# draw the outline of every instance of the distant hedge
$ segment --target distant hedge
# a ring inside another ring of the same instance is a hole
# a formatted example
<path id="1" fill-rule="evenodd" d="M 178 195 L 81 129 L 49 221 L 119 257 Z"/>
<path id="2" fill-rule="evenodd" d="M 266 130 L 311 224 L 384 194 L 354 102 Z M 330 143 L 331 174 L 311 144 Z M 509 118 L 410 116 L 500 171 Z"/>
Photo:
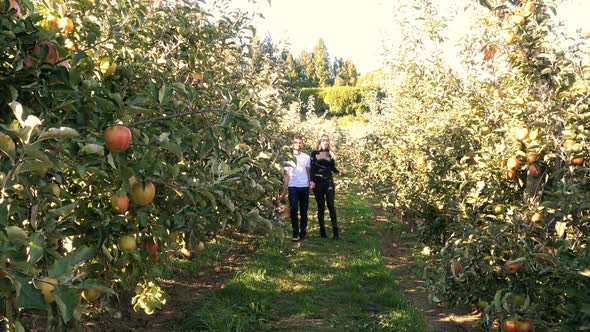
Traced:
<path id="1" fill-rule="evenodd" d="M 362 87 L 339 87 L 317 88 L 305 88 L 300 91 L 300 100 L 303 105 L 307 105 L 308 98 L 313 95 L 315 99 L 314 106 L 316 113 L 322 113 L 327 109 L 330 115 L 338 116 L 347 115 L 359 115 L 365 112 L 369 111 L 372 99 L 379 98 L 383 98 L 384 94 L 379 88 L 375 87 L 364 86 Z"/>
<path id="2" fill-rule="evenodd" d="M 329 88 L 302 88 L 299 95 L 300 102 L 304 105 L 303 108 L 305 108 L 307 104 L 309 97 L 313 95 L 315 99 L 314 105 L 314 109 L 316 113 L 321 113 L 325 112 L 330 107 L 325 103 L 324 98 L 326 93 Z"/>

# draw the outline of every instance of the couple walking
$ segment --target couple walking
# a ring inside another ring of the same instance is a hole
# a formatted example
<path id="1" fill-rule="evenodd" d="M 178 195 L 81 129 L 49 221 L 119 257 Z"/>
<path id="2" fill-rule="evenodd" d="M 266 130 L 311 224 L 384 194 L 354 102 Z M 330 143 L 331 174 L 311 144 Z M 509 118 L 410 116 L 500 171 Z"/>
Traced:
<path id="1" fill-rule="evenodd" d="M 304 145 L 302 137 L 297 136 L 293 138 L 292 147 L 295 160 L 286 162 L 284 169 L 283 188 L 280 200 L 284 201 L 288 190 L 288 195 L 290 211 L 290 217 L 292 225 L 294 241 L 305 240 L 307 232 L 307 214 L 310 189 L 312 190 L 317 203 L 320 234 L 323 238 L 327 237 L 324 222 L 324 215 L 326 204 L 329 211 L 334 240 L 339 238 L 336 212 L 334 204 L 335 194 L 335 188 L 332 173 L 344 176 L 344 172 L 338 170 L 335 165 L 335 152 L 330 150 L 330 140 L 328 134 L 322 134 L 317 142 L 316 150 L 312 151 L 311 156 L 302 151 Z M 298 210 L 300 214 L 298 219 Z"/>

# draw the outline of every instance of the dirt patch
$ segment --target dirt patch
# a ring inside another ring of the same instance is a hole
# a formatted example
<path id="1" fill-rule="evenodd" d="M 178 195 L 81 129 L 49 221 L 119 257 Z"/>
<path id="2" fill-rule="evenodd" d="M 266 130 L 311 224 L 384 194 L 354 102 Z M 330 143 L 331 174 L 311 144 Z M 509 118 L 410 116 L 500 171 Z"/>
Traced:
<path id="1" fill-rule="evenodd" d="M 156 310 L 151 316 L 141 312 L 137 313 L 133 311 L 130 301 L 132 294 L 120 296 L 129 303 L 120 303 L 116 310 L 109 312 L 96 313 L 92 320 L 83 322 L 83 331 L 95 332 L 124 332 L 128 331 L 141 332 L 171 331 L 180 326 L 184 320 L 190 317 L 195 305 L 211 297 L 213 292 L 225 287 L 224 280 L 241 268 L 251 253 L 256 249 L 254 245 L 248 243 L 248 238 L 237 248 L 232 248 L 221 257 L 222 264 L 220 272 L 216 272 L 212 269 L 200 272 L 193 272 L 174 268 L 174 280 L 159 280 L 158 284 L 169 296 L 167 302 L 162 310 Z"/>
<path id="2" fill-rule="evenodd" d="M 480 312 L 468 306 L 460 306 L 449 308 L 438 306 L 430 301 L 428 297 L 428 293 L 424 287 L 424 283 L 417 274 L 417 267 L 409 244 L 398 233 L 388 230 L 379 235 L 381 236 L 383 245 L 383 255 L 388 268 L 392 270 L 400 270 L 404 271 L 403 277 L 399 279 L 399 287 L 409 301 L 418 309 L 423 313 L 428 326 L 428 331 L 435 332 L 472 332 L 481 331 L 477 321 L 482 318 Z M 383 211 L 373 207 L 375 214 L 375 219 L 380 222 L 385 221 L 386 217 Z"/>

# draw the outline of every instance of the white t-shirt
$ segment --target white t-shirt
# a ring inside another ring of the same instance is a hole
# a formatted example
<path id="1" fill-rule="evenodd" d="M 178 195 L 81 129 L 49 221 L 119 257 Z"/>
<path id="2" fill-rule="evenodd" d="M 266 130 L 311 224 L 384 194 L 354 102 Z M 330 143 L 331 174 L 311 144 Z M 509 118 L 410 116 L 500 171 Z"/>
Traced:
<path id="1" fill-rule="evenodd" d="M 289 180 L 288 187 L 309 187 L 309 178 L 307 169 L 310 168 L 310 156 L 302 152 L 301 152 L 296 156 L 296 163 L 291 160 L 285 161 L 284 169 L 289 176 Z"/>

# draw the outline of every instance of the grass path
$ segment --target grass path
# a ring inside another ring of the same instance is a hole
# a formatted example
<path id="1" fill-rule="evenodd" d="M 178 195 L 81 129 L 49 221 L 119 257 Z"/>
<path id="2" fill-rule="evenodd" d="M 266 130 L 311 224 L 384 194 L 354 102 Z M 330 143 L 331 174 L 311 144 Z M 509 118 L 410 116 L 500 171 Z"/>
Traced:
<path id="1" fill-rule="evenodd" d="M 245 261 L 238 271 L 226 280 L 223 288 L 213 293 L 210 299 L 194 305 L 178 331 L 401 331 L 426 331 L 426 325 L 420 312 L 407 302 L 399 289 L 397 277 L 387 266 L 382 254 L 382 240 L 378 235 L 386 229 L 387 224 L 377 222 L 367 202 L 353 190 L 346 192 L 339 192 L 336 201 L 342 240 L 320 239 L 317 224 L 315 203 L 311 197 L 309 235 L 305 241 L 294 243 L 283 237 L 259 239 L 255 253 Z"/>

